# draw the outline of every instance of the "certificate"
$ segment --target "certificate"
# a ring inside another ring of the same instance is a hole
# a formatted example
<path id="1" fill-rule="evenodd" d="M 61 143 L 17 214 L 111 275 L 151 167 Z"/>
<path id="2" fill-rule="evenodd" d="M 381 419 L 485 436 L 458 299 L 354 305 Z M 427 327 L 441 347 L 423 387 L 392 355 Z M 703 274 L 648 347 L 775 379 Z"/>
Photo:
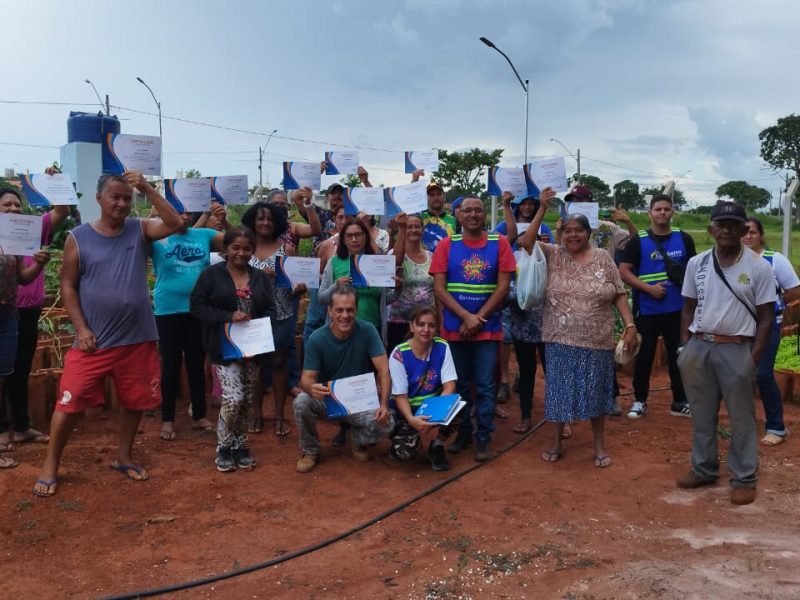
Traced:
<path id="1" fill-rule="evenodd" d="M 415 214 L 425 211 L 428 207 L 426 185 L 422 180 L 414 183 L 394 187 L 386 188 L 386 212 L 387 216 L 391 217 L 401 212 L 408 214 Z"/>
<path id="2" fill-rule="evenodd" d="M 42 235 L 42 216 L 7 213 L 0 213 L 0 252 L 8 255 L 31 256 L 41 249 Z"/>
<path id="3" fill-rule="evenodd" d="M 331 419 L 344 417 L 356 413 L 368 411 L 377 411 L 380 405 L 374 372 L 335 380 L 328 382 L 330 395 L 325 398 L 327 417 Z"/>
<path id="4" fill-rule="evenodd" d="M 275 350 L 270 318 L 266 317 L 233 323 L 225 323 L 223 328 L 222 349 L 222 359 L 227 360 L 235 360 L 252 357 L 272 352 Z"/>
<path id="5" fill-rule="evenodd" d="M 358 152 L 354 150 L 339 150 L 335 151 L 325 152 L 326 171 L 325 172 L 326 175 L 356 175 L 359 164 Z"/>
<path id="6" fill-rule="evenodd" d="M 189 212 L 201 212 L 208 211 L 210 207 L 211 195 L 211 184 L 208 178 L 186 178 L 182 179 L 165 179 L 165 197 L 172 205 L 178 213 Z"/>
<path id="7" fill-rule="evenodd" d="M 525 166 L 526 182 L 531 193 L 531 183 L 536 188 L 536 192 L 549 187 L 556 191 L 568 191 L 568 186 L 565 162 L 563 157 L 557 157 L 533 161 Z"/>
<path id="8" fill-rule="evenodd" d="M 405 173 L 412 173 L 420 169 L 425 171 L 429 175 L 438 170 L 439 166 L 438 150 L 415 150 L 405 152 Z"/>
<path id="9" fill-rule="evenodd" d="M 592 229 L 597 229 L 599 226 L 599 204 L 595 202 L 566 202 L 566 208 L 567 214 L 582 214 L 586 216 Z"/>
<path id="10" fill-rule="evenodd" d="M 235 204 L 247 204 L 249 199 L 248 190 L 248 181 L 246 175 L 238 175 L 236 176 L 219 176 L 210 178 L 211 195 L 212 199 L 222 204 L 230 205 Z"/>
<path id="11" fill-rule="evenodd" d="M 371 215 L 383 215 L 385 211 L 385 188 L 365 187 L 357 187 L 355 188 L 345 188 L 343 196 L 343 201 L 346 215 L 350 216 L 354 216 L 361 212 Z"/>
<path id="12" fill-rule="evenodd" d="M 278 287 L 293 289 L 297 284 L 305 284 L 308 289 L 318 289 L 320 286 L 320 258 L 312 258 L 289 256 L 279 257 L 276 259 L 275 280 L 275 286 Z"/>
<path id="13" fill-rule="evenodd" d="M 283 162 L 283 185 L 286 190 L 308 187 L 312 190 L 318 191 L 321 187 L 321 175 L 319 163 L 311 162 Z"/>
<path id="14" fill-rule="evenodd" d="M 102 167 L 104 173 L 120 174 L 126 171 L 137 171 L 145 175 L 157 176 L 161 174 L 161 138 L 158 137 L 108 133 L 102 147 Z"/>
<path id="15" fill-rule="evenodd" d="M 395 288 L 395 282 L 394 278 L 397 258 L 393 255 L 356 255 L 350 257 L 350 276 L 352 280 L 352 286 L 356 288 L 373 287 Z"/>
<path id="16" fill-rule="evenodd" d="M 24 193 L 30 205 L 46 207 L 61 205 L 77 205 L 79 201 L 70 176 L 67 174 L 59 173 L 54 175 L 40 174 L 28 174 L 20 176 Z"/>
<path id="17" fill-rule="evenodd" d="M 507 191 L 514 195 L 514 197 L 527 196 L 528 191 L 523 168 L 515 168 L 489 167 L 488 176 L 487 190 L 490 195 L 498 196 L 502 196 L 503 192 Z"/>

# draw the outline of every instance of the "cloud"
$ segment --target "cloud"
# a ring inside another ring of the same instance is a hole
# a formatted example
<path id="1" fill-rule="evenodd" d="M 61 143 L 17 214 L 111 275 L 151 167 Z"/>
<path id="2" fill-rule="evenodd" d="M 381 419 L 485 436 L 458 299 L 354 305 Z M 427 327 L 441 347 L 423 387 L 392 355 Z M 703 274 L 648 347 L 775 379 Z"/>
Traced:
<path id="1" fill-rule="evenodd" d="M 378 24 L 378 29 L 383 32 L 390 35 L 394 40 L 400 44 L 413 44 L 419 42 L 419 37 L 416 31 L 410 27 L 404 14 L 396 14 L 390 18 L 382 20 Z"/>
<path id="2" fill-rule="evenodd" d="M 758 132 L 760 128 L 756 119 L 756 113 L 729 108 L 709 107 L 689 107 L 689 115 L 697 130 L 696 144 L 699 149 L 703 150 L 716 159 L 716 169 L 723 177 L 734 180 L 745 179 L 757 172 L 762 164 L 759 154 Z"/>

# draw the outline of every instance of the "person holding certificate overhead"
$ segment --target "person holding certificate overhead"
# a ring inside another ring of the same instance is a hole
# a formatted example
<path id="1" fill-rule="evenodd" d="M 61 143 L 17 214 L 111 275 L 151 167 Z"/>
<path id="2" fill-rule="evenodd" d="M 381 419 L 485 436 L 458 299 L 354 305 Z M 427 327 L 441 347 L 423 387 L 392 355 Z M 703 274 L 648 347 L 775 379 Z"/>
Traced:
<path id="1" fill-rule="evenodd" d="M 484 230 L 485 213 L 483 203 L 479 198 L 465 197 L 460 211 L 463 234 L 444 238 L 436 247 L 429 272 L 434 276 L 434 290 L 436 298 L 443 307 L 443 323 L 441 337 L 449 342 L 458 375 L 458 392 L 466 403 L 465 416 L 470 414 L 474 404 L 477 424 L 475 429 L 470 417 L 463 418 L 457 439 L 447 450 L 455 454 L 472 444 L 475 430 L 475 459 L 480 462 L 490 459 L 489 445 L 494 425 L 495 401 L 495 369 L 497 362 L 498 343 L 503 339 L 500 309 L 508 294 L 511 276 L 517 267 L 510 245 L 505 237 L 497 234 L 487 234 Z M 475 399 L 471 393 L 471 383 L 476 389 Z"/>
<path id="2" fill-rule="evenodd" d="M 392 395 L 397 422 L 392 437 L 391 457 L 403 460 L 413 460 L 421 448 L 420 434 L 438 427 L 427 422 L 427 417 L 414 416 L 425 399 L 435 396 L 455 394 L 457 376 L 449 345 L 436 335 L 440 327 L 439 312 L 432 306 L 422 306 L 411 313 L 410 321 L 411 339 L 398 345 L 392 352 L 389 361 L 392 384 Z M 439 427 L 437 437 L 430 441 L 427 454 L 433 470 L 440 471 L 449 470 L 443 444 L 453 431 L 448 427 Z"/>
<path id="3" fill-rule="evenodd" d="M 17 307 L 18 285 L 28 284 L 37 278 L 50 258 L 47 252 L 40 250 L 34 254 L 32 264 L 25 264 L 22 257 L 5 254 L 0 246 L 0 393 L 4 393 L 8 377 L 14 372 L 17 352 L 18 311 Z M 18 192 L 3 189 L 0 193 L 0 213 L 22 214 L 22 205 Z M 17 465 L 17 461 L 11 458 L 0 456 L 0 468 L 9 468 Z M 0 451 L 7 451 L 14 448 L 6 428 L 5 432 L 6 438 Z M 28 428 L 26 427 L 17 433 L 24 435 Z M 0 408 L 5 411 L 5 403 L 1 403 Z M 28 422 L 26 406 L 24 418 Z M 2 419 L 5 423 L 5 414 Z"/>
<path id="4" fill-rule="evenodd" d="M 390 434 L 395 423 L 388 404 L 391 383 L 386 353 L 377 331 L 372 324 L 357 318 L 357 299 L 355 290 L 348 286 L 337 286 L 330 293 L 330 304 L 328 308 L 329 325 L 320 328 L 311 335 L 307 344 L 300 384 L 303 392 L 296 397 L 293 404 L 299 435 L 301 455 L 296 464 L 297 472 L 309 472 L 315 467 L 320 457 L 320 445 L 316 425 L 317 419 L 328 419 L 328 407 L 326 400 L 332 393 L 332 384 L 337 380 L 365 376 L 377 378 L 378 409 L 350 413 L 339 421 L 349 423 L 353 457 L 359 461 L 367 461 L 371 459 L 368 448 Z"/>
<path id="5" fill-rule="evenodd" d="M 256 463 L 247 446 L 247 424 L 251 405 L 258 386 L 261 361 L 259 356 L 234 360 L 225 358 L 222 348 L 226 324 L 243 322 L 266 317 L 275 318 L 276 308 L 271 280 L 264 272 L 249 265 L 257 242 L 255 234 L 247 227 L 237 227 L 227 231 L 222 243 L 227 261 L 207 267 L 198 279 L 190 297 L 190 305 L 193 316 L 203 323 L 203 342 L 209 359 L 214 365 L 222 387 L 222 401 L 217 428 L 216 468 L 223 473 L 238 469 L 252 469 Z"/>

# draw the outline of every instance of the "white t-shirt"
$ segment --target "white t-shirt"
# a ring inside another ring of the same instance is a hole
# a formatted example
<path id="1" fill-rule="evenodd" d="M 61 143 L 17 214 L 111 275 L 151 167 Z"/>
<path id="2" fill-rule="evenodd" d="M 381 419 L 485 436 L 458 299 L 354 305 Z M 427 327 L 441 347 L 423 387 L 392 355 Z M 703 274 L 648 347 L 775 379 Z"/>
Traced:
<path id="1" fill-rule="evenodd" d="M 779 252 L 775 252 L 773 256 L 772 267 L 776 284 L 781 290 L 786 290 L 800 286 L 800 280 L 789 260 Z"/>
<path id="2" fill-rule="evenodd" d="M 396 353 L 393 351 L 390 356 L 389 361 L 389 367 L 392 385 L 392 395 L 408 395 L 408 379 L 406 370 L 402 361 L 395 357 Z M 441 381 L 443 384 L 448 382 L 457 380 L 457 375 L 449 346 L 449 344 L 446 349 L 441 372 Z"/>
<path id="3" fill-rule="evenodd" d="M 689 331 L 732 336 L 756 336 L 756 322 L 746 308 L 735 297 L 715 272 L 711 250 L 707 250 L 691 258 L 688 262 L 682 292 L 682 296 L 698 300 L 692 324 Z M 776 301 L 775 280 L 769 263 L 749 248 L 743 247 L 742 257 L 737 263 L 722 270 L 730 286 L 755 314 L 757 306 Z"/>

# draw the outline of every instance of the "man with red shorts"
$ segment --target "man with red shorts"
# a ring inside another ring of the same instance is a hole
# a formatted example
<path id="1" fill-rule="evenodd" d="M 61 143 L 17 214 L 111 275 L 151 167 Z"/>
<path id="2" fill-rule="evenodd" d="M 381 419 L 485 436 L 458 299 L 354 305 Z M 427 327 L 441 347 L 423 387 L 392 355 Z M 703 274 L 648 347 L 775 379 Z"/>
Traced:
<path id="1" fill-rule="evenodd" d="M 72 432 L 86 409 L 104 405 L 104 379 L 111 375 L 116 386 L 120 407 L 120 437 L 118 457 L 110 466 L 133 480 L 141 481 L 149 478 L 144 469 L 132 461 L 131 452 L 142 412 L 160 405 L 160 369 L 157 348 L 158 337 L 145 274 L 148 244 L 174 233 L 181 225 L 181 218 L 168 202 L 139 173 L 127 172 L 123 175 L 104 175 L 99 178 L 96 198 L 102 212 L 99 220 L 72 229 L 65 243 L 61 278 L 61 292 L 63 303 L 76 330 L 76 342 L 67 354 L 50 430 L 50 439 L 43 469 L 33 489 L 35 496 L 49 497 L 55 493 L 61 456 Z M 134 187 L 151 202 L 161 219 L 127 218 L 131 211 Z"/>

